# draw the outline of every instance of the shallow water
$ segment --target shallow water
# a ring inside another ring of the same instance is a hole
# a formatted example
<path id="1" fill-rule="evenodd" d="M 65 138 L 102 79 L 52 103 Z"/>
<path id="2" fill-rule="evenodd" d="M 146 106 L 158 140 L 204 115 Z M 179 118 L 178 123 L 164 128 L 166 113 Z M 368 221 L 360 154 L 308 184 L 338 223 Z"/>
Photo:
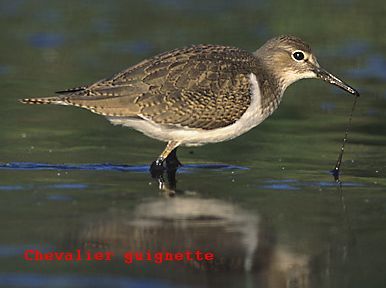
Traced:
<path id="1" fill-rule="evenodd" d="M 275 1 L 273 5 L 262 1 L 147 1 L 0 1 L 0 92 L 0 161 L 0 226 L 0 286 L 9 287 L 348 287 L 385 287 L 386 283 L 386 183 L 385 179 L 386 123 L 386 48 L 385 27 L 386 5 L 381 1 L 313 1 Z M 312 46 L 320 64 L 362 92 L 356 108 L 342 166 L 342 190 L 337 186 L 329 172 L 335 165 L 353 100 L 352 96 L 317 80 L 300 81 L 289 88 L 279 109 L 261 125 L 233 141 L 194 148 L 179 148 L 179 159 L 184 165 L 177 173 L 176 194 L 161 192 L 157 182 L 148 174 L 148 166 L 163 148 L 164 144 L 148 138 L 133 130 L 112 126 L 102 117 L 80 109 L 65 107 L 20 105 L 18 98 L 50 95 L 54 91 L 89 83 L 115 73 L 147 57 L 169 49 L 195 43 L 213 43 L 237 46 L 253 51 L 270 37 L 280 34 L 295 34 L 307 40 Z M 145 252 L 199 250 L 214 253 L 216 261 L 189 261 L 157 264 L 152 261 L 123 262 L 128 250 Z M 47 251 L 111 251 L 115 256 L 112 261 L 26 261 L 23 256 L 28 249 Z"/>

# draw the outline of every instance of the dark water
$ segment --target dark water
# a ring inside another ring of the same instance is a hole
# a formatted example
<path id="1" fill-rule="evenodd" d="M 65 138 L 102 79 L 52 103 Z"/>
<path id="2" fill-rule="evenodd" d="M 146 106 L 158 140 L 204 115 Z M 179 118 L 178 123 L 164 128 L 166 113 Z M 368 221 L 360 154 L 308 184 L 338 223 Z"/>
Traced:
<path id="1" fill-rule="evenodd" d="M 16 1 L 0 1 L 0 131 L 0 234 L 0 285 L 6 287 L 348 287 L 386 287 L 386 154 L 386 47 L 385 28 L 386 6 L 383 1 L 273 1 L 78 1 Z M 115 73 L 147 57 L 169 49 L 195 43 L 229 44 L 253 51 L 269 38 L 280 34 L 294 34 L 310 42 L 322 66 L 339 76 L 361 92 L 355 113 L 342 165 L 342 191 L 338 188 L 329 172 L 335 164 L 353 100 L 352 96 L 317 80 L 301 81 L 288 88 L 280 109 L 261 125 L 243 136 L 229 142 L 179 150 L 179 159 L 186 165 L 177 172 L 177 191 L 174 197 L 158 189 L 158 184 L 148 174 L 147 168 L 165 145 L 147 138 L 132 130 L 112 126 L 102 117 L 80 109 L 65 107 L 20 105 L 18 98 L 50 95 L 54 91 L 89 83 Z M 156 264 L 147 260 L 126 265 L 123 255 L 128 251 L 148 252 L 196 250 L 214 252 L 215 261 L 191 261 Z M 105 251 L 114 253 L 113 261 L 26 261 L 23 256 L 28 249 L 44 251 Z"/>

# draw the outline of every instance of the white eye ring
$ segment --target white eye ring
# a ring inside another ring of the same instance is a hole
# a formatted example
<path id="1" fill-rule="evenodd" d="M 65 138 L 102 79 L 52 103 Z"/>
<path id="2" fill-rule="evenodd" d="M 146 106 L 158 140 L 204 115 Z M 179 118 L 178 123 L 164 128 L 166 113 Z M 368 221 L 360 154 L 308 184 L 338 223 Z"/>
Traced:
<path id="1" fill-rule="evenodd" d="M 294 51 L 291 55 L 291 56 L 295 61 L 300 62 L 304 61 L 305 59 L 305 54 L 304 52 L 300 50 L 298 50 Z"/>

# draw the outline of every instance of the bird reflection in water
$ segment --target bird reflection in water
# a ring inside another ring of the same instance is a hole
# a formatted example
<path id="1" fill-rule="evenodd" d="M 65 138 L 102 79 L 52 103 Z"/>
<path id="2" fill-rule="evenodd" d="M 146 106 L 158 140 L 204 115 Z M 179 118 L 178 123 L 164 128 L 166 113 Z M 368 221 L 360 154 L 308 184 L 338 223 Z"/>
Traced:
<path id="1" fill-rule="evenodd" d="M 148 261 L 134 261 L 130 266 L 126 265 L 121 257 L 118 265 L 125 266 L 124 271 L 134 277 L 150 277 L 155 279 L 172 281 L 177 284 L 190 284 L 202 287 L 224 287 L 232 284 L 244 287 L 308 287 L 309 270 L 308 265 L 308 256 L 293 252 L 287 248 L 279 247 L 275 240 L 275 233 L 266 220 L 232 203 L 215 199 L 204 199 L 197 196 L 180 195 L 182 197 L 175 197 L 155 198 L 144 201 L 133 209 L 127 210 L 115 210 L 102 214 L 85 221 L 71 236 L 70 242 L 75 246 L 71 249 L 94 249 L 111 251 L 116 255 L 123 255 L 128 251 L 152 252 L 165 251 L 173 252 L 190 250 L 195 251 L 211 252 L 215 256 L 213 261 L 185 261 L 179 262 L 165 261 L 160 264 Z M 117 271 L 115 265 L 108 265 L 112 267 Z"/>

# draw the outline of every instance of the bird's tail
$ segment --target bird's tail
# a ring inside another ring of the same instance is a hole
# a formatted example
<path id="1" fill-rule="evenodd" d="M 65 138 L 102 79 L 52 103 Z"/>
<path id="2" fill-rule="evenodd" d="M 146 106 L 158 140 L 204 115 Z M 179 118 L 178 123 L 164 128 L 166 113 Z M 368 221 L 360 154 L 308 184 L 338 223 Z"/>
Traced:
<path id="1" fill-rule="evenodd" d="M 59 97 L 46 97 L 44 98 L 31 98 L 19 99 L 20 102 L 24 104 L 64 104 L 63 102 L 65 101 Z"/>

